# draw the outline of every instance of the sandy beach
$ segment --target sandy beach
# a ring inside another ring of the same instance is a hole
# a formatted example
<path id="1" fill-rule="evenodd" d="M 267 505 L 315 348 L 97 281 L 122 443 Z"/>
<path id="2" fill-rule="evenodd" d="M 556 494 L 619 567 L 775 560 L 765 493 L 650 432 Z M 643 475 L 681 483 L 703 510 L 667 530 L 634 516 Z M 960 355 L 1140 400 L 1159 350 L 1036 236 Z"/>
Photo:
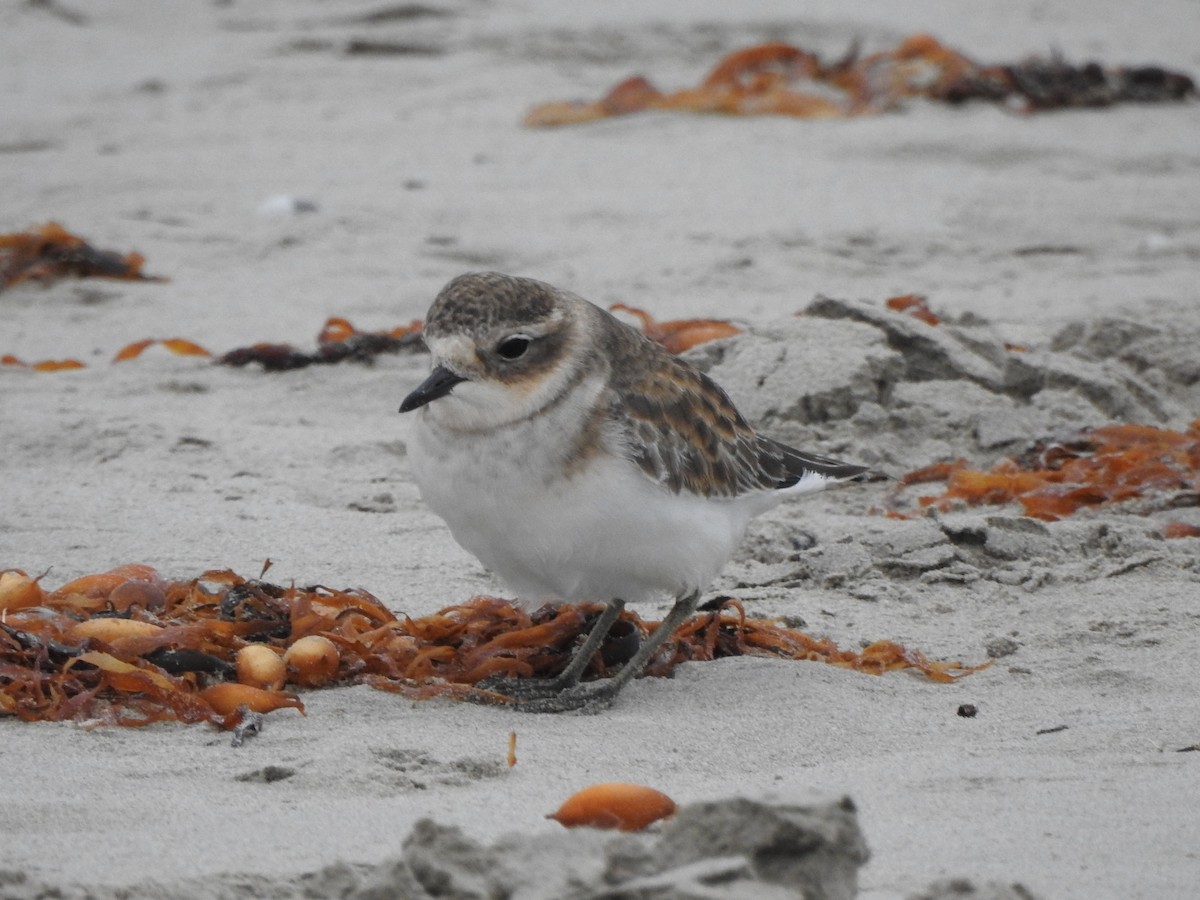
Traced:
<path id="1" fill-rule="evenodd" d="M 187 338 L 217 353 L 266 340 L 310 348 L 328 316 L 374 331 L 420 320 L 443 283 L 467 270 L 494 270 L 543 279 L 604 306 L 626 302 L 661 320 L 709 316 L 734 321 L 745 333 L 689 351 L 757 427 L 790 444 L 874 466 L 892 476 L 957 457 L 977 468 L 1087 427 L 1128 422 L 1184 431 L 1200 414 L 1200 102 L 1134 105 L 1022 115 L 993 104 L 912 101 L 889 113 L 830 121 L 650 112 L 554 130 L 521 127 L 527 108 L 547 101 L 594 98 L 639 72 L 667 90 L 696 84 L 723 54 L 764 40 L 790 41 L 836 59 L 856 40 L 869 53 L 923 31 L 981 61 L 1014 62 L 1033 54 L 1200 72 L 1200 10 L 1189 0 L 1159 2 L 1152 13 L 1116 1 L 1022 0 L 1002 4 L 817 2 L 573 4 L 471 0 L 394 5 L 330 0 L 195 3 L 55 0 L 0 9 L 0 233 L 56 221 L 100 247 L 141 253 L 156 283 L 73 278 L 0 291 L 0 352 L 28 361 L 77 357 L 86 367 L 57 373 L 0 365 L 0 566 L 43 576 L 47 587 L 132 562 L 181 580 L 223 567 L 254 577 L 269 558 L 273 582 L 366 588 L 399 614 L 424 615 L 478 594 L 505 592 L 422 503 L 405 459 L 409 420 L 396 410 L 430 365 L 420 352 L 272 374 L 154 348 L 115 364 L 118 349 L 141 338 Z M 1166 522 L 1200 525 L 1200 507 L 1129 503 L 1046 522 L 997 505 L 895 520 L 880 514 L 890 486 L 867 483 L 782 506 L 759 518 L 712 590 L 851 648 L 888 638 L 937 658 L 993 665 L 949 685 L 901 672 L 876 677 L 814 663 L 745 658 L 685 664 L 672 679 L 641 678 L 601 715 L 534 715 L 444 700 L 416 703 L 361 685 L 303 692 L 307 716 L 280 710 L 241 748 L 209 725 L 95 728 L 1 717 L 0 898 L 218 896 L 794 897 L 775 886 L 617 887 L 586 869 L 611 835 L 563 828 L 543 817 L 584 785 L 623 780 L 657 787 L 683 806 L 739 797 L 853 805 L 869 857 L 857 873 L 857 897 L 1194 898 L 1200 881 L 1200 698 L 1194 671 L 1200 615 L 1200 538 L 1163 539 Z M 463 831 L 462 859 L 508 858 L 516 888 L 412 888 L 414 828 L 423 819 Z M 883 307 L 887 297 L 917 293 L 943 321 L 934 327 Z M 539 853 L 579 866 L 575 882 L 528 862 Z M 515 729 L 518 764 L 504 762 Z"/>

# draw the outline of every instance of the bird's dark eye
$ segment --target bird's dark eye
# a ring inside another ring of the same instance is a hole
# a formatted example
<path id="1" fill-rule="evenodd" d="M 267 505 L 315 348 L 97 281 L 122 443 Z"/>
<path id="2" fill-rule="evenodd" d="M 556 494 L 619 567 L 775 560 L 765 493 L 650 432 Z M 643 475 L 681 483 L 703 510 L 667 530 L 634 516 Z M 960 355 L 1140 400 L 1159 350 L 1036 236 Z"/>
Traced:
<path id="1" fill-rule="evenodd" d="M 525 354 L 531 342 L 528 337 L 520 336 L 512 336 L 501 341 L 497 347 L 497 351 L 498 355 L 507 360 L 516 360 Z"/>

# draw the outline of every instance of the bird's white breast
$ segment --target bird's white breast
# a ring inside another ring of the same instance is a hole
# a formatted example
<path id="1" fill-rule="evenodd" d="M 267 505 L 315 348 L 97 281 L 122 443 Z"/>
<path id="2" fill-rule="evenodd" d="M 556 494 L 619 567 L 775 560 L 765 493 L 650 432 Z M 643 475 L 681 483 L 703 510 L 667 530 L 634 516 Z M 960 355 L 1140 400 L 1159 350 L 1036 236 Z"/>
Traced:
<path id="1" fill-rule="evenodd" d="M 504 428 L 472 433 L 456 432 L 442 425 L 444 397 L 419 414 L 408 449 L 414 474 L 426 503 L 447 522 L 456 540 L 526 600 L 606 601 L 615 597 L 634 602 L 661 594 L 676 596 L 706 587 L 733 552 L 751 515 L 763 510 L 762 499 L 708 499 L 688 494 L 674 495 L 645 476 L 632 462 L 604 450 L 590 457 L 568 477 L 563 468 L 587 410 L 567 404 Z"/>

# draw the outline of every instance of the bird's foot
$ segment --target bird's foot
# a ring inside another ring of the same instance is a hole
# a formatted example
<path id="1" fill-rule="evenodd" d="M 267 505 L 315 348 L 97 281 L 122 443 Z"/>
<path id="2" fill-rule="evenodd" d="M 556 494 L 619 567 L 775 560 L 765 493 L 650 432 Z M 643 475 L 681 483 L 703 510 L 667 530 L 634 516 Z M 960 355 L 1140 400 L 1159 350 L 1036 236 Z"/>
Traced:
<path id="1" fill-rule="evenodd" d="M 594 622 L 583 643 L 574 653 L 565 669 L 554 678 L 518 678 L 495 676 L 482 680 L 475 686 L 481 692 L 477 698 L 482 702 L 509 704 L 514 708 L 534 712 L 557 712 L 594 707 L 597 711 L 608 706 L 628 677 L 636 672 L 628 672 L 612 687 L 601 689 L 606 680 L 581 686 L 581 678 L 593 658 L 598 656 L 606 666 L 625 665 L 635 656 L 641 645 L 641 636 L 631 622 L 617 620 L 624 602 L 615 598 Z"/>
<path id="2" fill-rule="evenodd" d="M 478 683 L 476 687 L 496 697 L 496 702 L 505 704 L 516 711 L 534 713 L 552 713 L 575 712 L 594 714 L 608 708 L 619 692 L 621 686 L 612 679 L 605 679 L 583 683 L 564 683 L 562 679 L 528 679 L 494 678 Z"/>
<path id="3" fill-rule="evenodd" d="M 518 704 L 524 701 L 538 700 L 556 696 L 573 687 L 578 682 L 561 678 L 516 678 L 500 676 L 493 676 L 479 682 L 474 686 L 480 690 L 499 697 L 506 698 L 514 704 Z"/>
<path id="4" fill-rule="evenodd" d="M 567 689 L 556 695 L 533 700 L 516 702 L 514 708 L 521 712 L 536 713 L 552 713 L 575 712 L 582 714 L 596 714 L 609 708 L 612 704 L 620 690 L 621 685 L 612 679 L 581 683 Z"/>

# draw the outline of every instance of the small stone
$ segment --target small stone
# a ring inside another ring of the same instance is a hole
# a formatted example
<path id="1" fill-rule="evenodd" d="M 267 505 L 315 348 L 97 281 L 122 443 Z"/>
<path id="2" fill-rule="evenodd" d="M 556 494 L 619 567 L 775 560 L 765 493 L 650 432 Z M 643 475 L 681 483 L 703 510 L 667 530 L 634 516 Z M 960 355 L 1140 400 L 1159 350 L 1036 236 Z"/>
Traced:
<path id="1" fill-rule="evenodd" d="M 1009 637 L 1000 636 L 987 639 L 984 644 L 985 651 L 989 658 L 996 659 L 1001 658 L 1015 654 L 1020 648 L 1020 644 L 1016 641 Z"/>

